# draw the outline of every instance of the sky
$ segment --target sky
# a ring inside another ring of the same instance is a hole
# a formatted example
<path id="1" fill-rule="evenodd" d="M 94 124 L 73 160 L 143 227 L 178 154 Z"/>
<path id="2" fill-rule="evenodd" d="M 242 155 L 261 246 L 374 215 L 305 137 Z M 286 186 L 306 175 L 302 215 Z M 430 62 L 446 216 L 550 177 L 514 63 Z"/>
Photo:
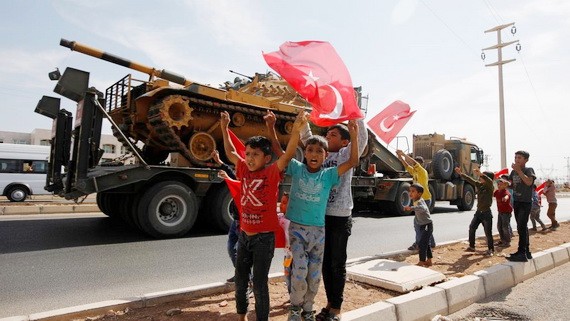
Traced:
<path id="1" fill-rule="evenodd" d="M 61 38 L 73 40 L 146 65 L 177 72 L 194 81 L 215 86 L 235 78 L 230 69 L 249 75 L 270 70 L 261 53 L 275 51 L 285 41 L 320 40 L 330 42 L 346 64 L 355 86 L 362 86 L 364 94 L 369 96 L 367 118 L 371 118 L 395 100 L 404 101 L 417 111 L 400 133 L 412 145 L 412 135 L 435 133 L 464 138 L 477 144 L 489 156 L 484 168 L 494 171 L 501 169 L 498 68 L 484 66 L 497 61 L 497 50 L 485 51 L 485 61 L 481 59 L 482 49 L 497 44 L 497 32 L 483 32 L 496 26 L 515 22 L 516 32 L 513 36 L 510 26 L 501 32 L 502 42 L 520 40 L 521 50 L 517 51 L 514 44 L 503 48 L 503 59 L 517 59 L 503 66 L 504 102 L 506 137 L 506 164 L 510 167 L 516 150 L 527 150 L 530 154 L 528 165 L 534 168 L 537 176 L 565 181 L 570 172 L 570 146 L 568 142 L 570 86 L 570 2 L 566 0 L 483 0 L 461 1 L 452 0 L 270 1 L 188 0 L 184 1 L 110 0 L 86 1 L 73 0 L 45 1 L 20 0 L 11 2 L 0 11 L 0 112 L 0 131 L 29 132 L 36 128 L 51 128 L 51 120 L 33 111 L 42 95 L 59 96 L 52 92 L 55 84 L 46 77 L 51 70 L 72 67 L 90 72 L 90 84 L 102 91 L 129 73 L 140 79 L 146 79 L 146 75 L 58 46 Z M 62 98 L 62 108 L 75 112 L 73 101 Z M 389 149 L 406 148 L 404 138 L 392 142 Z"/>

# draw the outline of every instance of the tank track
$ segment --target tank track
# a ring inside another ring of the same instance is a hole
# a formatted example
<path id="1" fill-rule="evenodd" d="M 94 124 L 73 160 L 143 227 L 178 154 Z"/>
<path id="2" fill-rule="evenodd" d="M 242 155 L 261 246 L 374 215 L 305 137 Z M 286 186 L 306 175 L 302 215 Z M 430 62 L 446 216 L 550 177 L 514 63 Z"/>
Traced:
<path id="1" fill-rule="evenodd" d="M 205 162 L 199 160 L 193 157 L 186 145 L 177 134 L 175 130 L 169 126 L 169 123 L 163 118 L 158 104 L 149 107 L 148 116 L 149 122 L 159 136 L 162 143 L 172 150 L 177 150 L 195 165 L 200 166 L 206 166 Z M 188 97 L 194 109 L 199 111 L 218 114 L 222 111 L 232 111 L 245 113 L 247 119 L 257 118 L 261 118 L 261 122 L 267 110 L 259 109 L 240 105 L 203 99 L 195 97 Z M 286 121 L 295 121 L 296 115 L 289 116 L 277 113 L 275 118 Z"/>

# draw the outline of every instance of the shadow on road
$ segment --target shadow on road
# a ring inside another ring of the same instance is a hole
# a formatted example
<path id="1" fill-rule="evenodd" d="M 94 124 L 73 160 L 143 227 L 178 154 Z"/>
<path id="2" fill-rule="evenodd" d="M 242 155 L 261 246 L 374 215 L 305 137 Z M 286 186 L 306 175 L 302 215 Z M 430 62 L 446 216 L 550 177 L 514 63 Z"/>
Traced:
<path id="1" fill-rule="evenodd" d="M 74 247 L 135 242 L 161 241 L 149 237 L 119 220 L 106 217 L 81 217 L 52 219 L 43 217 L 37 219 L 15 220 L 0 221 L 0 254 L 25 252 Z M 184 238 L 202 237 L 226 234 L 222 231 L 209 227 L 199 220 L 193 228 Z"/>

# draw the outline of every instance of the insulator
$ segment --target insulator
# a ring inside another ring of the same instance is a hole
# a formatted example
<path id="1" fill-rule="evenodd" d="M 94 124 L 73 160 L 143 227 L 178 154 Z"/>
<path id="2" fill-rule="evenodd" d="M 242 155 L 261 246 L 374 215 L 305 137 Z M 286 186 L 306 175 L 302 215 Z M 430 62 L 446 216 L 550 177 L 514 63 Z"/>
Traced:
<path id="1" fill-rule="evenodd" d="M 514 35 L 515 35 L 517 31 L 516 26 L 513 25 L 511 29 L 511 33 Z"/>
<path id="2" fill-rule="evenodd" d="M 482 52 L 481 55 L 481 59 L 484 60 L 485 60 L 485 56 L 486 57 L 484 52 Z"/>
<path id="3" fill-rule="evenodd" d="M 521 51 L 522 47 L 520 43 L 516 43 L 518 44 L 515 46 L 515 48 L 519 53 Z"/>

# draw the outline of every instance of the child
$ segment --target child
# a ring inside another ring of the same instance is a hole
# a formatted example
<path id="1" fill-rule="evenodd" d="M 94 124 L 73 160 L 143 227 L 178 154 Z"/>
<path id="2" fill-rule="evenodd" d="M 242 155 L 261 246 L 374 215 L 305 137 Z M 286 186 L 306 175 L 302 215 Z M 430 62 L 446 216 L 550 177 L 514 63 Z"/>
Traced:
<path id="1" fill-rule="evenodd" d="M 545 225 L 541 220 L 540 218 L 541 204 L 540 196 L 536 190 L 533 190 L 532 195 L 532 203 L 531 207 L 530 218 L 533 228 L 530 230 L 537 231 L 536 223 L 538 222 L 541 226 L 542 227 L 542 231 L 546 231 L 547 229 Z"/>
<path id="2" fill-rule="evenodd" d="M 560 225 L 555 217 L 555 213 L 557 206 L 556 192 L 556 188 L 552 179 L 547 179 L 543 192 L 546 197 L 548 203 L 548 207 L 547 214 L 548 218 L 551 219 L 551 224 L 550 229 L 555 232 Z"/>
<path id="3" fill-rule="evenodd" d="M 314 301 L 320 283 L 325 240 L 325 212 L 331 188 L 338 183 L 339 177 L 358 164 L 358 125 L 352 119 L 348 124 L 351 141 L 350 157 L 346 162 L 334 167 L 322 168 L 327 155 L 328 147 L 327 140 L 321 136 L 313 136 L 306 141 L 304 152 L 306 165 L 293 158 L 287 167 L 286 174 L 291 176 L 291 186 L 286 216 L 290 220 L 289 231 L 289 240 L 293 258 L 291 267 L 290 308 L 289 321 L 315 320 Z"/>
<path id="4" fill-rule="evenodd" d="M 475 234 L 479 224 L 483 225 L 484 230 L 487 242 L 488 249 L 485 253 L 486 256 L 494 256 L 494 246 L 492 232 L 492 214 L 491 209 L 494 190 L 493 180 L 494 176 L 494 173 L 490 172 L 481 173 L 478 168 L 473 170 L 474 173 L 479 176 L 479 180 L 477 181 L 462 172 L 460 168 L 456 166 L 455 170 L 461 177 L 477 188 L 477 209 L 469 226 L 469 247 L 465 250 L 468 252 L 475 252 Z"/>
<path id="5" fill-rule="evenodd" d="M 428 206 L 422 196 L 424 189 L 421 184 L 415 183 L 410 186 L 409 191 L 413 206 L 404 206 L 405 211 L 414 211 L 415 215 L 414 219 L 415 223 L 419 226 L 420 236 L 418 247 L 419 249 L 419 261 L 418 266 L 427 267 L 432 266 L 432 252 L 430 242 L 431 235 L 433 234 L 433 223 L 431 219 Z"/>
<path id="6" fill-rule="evenodd" d="M 512 236 L 510 229 L 510 221 L 513 209 L 511 203 L 511 195 L 507 189 L 510 184 L 507 180 L 503 179 L 497 180 L 498 189 L 494 192 L 493 196 L 495 197 L 498 211 L 497 228 L 499 232 L 500 239 L 501 240 L 494 245 L 501 247 L 509 247 Z"/>
<path id="7" fill-rule="evenodd" d="M 271 141 L 265 137 L 255 136 L 248 139 L 245 143 L 245 159 L 240 157 L 229 137 L 228 128 L 230 117 L 224 110 L 221 114 L 220 124 L 223 138 L 225 154 L 229 161 L 236 165 L 236 176 L 242 185 L 240 223 L 241 230 L 238 237 L 238 242 L 235 279 L 235 288 L 236 308 L 240 321 L 245 321 L 248 304 L 247 290 L 250 272 L 253 268 L 253 285 L 257 320 L 266 321 L 269 317 L 269 305 L 268 274 L 274 253 L 275 243 L 275 231 L 279 228 L 277 216 L 277 208 L 278 186 L 285 168 L 295 153 L 299 140 L 299 131 L 306 121 L 306 112 L 302 111 L 298 115 L 293 126 L 291 137 L 285 152 L 277 161 L 270 165 L 271 157 Z"/>

